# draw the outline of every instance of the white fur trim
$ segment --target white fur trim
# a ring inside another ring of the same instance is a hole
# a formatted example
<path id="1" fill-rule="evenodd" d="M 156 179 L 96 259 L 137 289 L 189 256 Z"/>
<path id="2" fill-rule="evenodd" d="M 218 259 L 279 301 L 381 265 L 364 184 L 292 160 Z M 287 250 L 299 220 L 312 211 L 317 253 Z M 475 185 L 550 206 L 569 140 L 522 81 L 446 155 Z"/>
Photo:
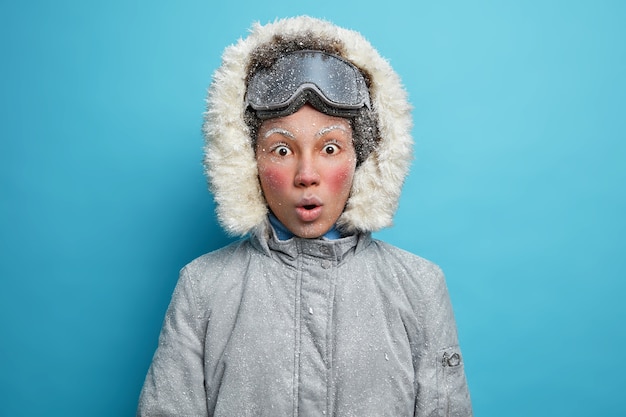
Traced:
<path id="1" fill-rule="evenodd" d="M 343 40 L 345 52 L 344 57 L 369 73 L 372 83 L 370 90 L 372 103 L 377 112 L 381 141 L 377 147 L 356 171 L 351 194 L 345 211 L 339 219 L 339 226 L 345 230 L 369 232 L 390 226 L 397 207 L 401 189 L 412 159 L 411 112 L 406 93 L 397 75 L 386 60 L 382 58 L 365 38 L 357 32 L 338 27 L 329 22 L 305 16 L 279 20 L 266 25 L 254 24 L 249 36 L 226 49 L 222 58 L 222 65 L 216 70 L 209 91 L 203 130 L 206 138 L 205 153 L 205 168 L 210 188 L 215 198 L 218 219 L 227 232 L 234 235 L 244 235 L 264 221 L 268 211 L 259 183 L 257 169 L 248 129 L 243 119 L 246 69 L 251 52 L 260 45 L 269 42 L 275 34 L 295 34 L 310 30 L 317 36 Z"/>

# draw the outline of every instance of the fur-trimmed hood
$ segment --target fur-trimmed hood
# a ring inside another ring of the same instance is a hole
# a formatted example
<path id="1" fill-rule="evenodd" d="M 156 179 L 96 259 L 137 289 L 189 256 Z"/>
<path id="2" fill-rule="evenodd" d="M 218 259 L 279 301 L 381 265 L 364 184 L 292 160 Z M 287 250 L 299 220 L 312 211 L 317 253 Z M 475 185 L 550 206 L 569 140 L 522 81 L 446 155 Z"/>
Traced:
<path id="1" fill-rule="evenodd" d="M 399 77 L 364 37 L 357 32 L 338 27 L 329 22 L 305 16 L 274 21 L 266 25 L 254 24 L 248 37 L 227 48 L 222 57 L 222 65 L 216 70 L 209 91 L 203 129 L 206 141 L 204 162 L 210 189 L 214 195 L 218 220 L 230 235 L 245 235 L 266 220 L 268 209 L 260 187 L 254 151 L 248 127 L 244 120 L 244 101 L 248 63 L 252 52 L 261 45 L 271 42 L 276 35 L 289 36 L 307 31 L 321 38 L 337 39 L 343 42 L 343 57 L 369 74 L 371 79 L 370 94 L 372 105 L 377 114 L 380 141 L 377 147 L 357 169 L 345 211 L 338 220 L 338 227 L 347 232 L 372 232 L 391 225 L 398 203 L 402 186 L 412 158 L 411 109 Z"/>

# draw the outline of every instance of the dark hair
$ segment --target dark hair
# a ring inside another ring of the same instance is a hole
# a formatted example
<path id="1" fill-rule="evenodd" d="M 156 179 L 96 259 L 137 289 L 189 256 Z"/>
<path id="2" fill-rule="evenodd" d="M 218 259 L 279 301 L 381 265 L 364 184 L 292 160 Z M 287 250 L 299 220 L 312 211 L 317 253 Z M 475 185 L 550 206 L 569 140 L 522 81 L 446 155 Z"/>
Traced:
<path id="1" fill-rule="evenodd" d="M 260 69 L 270 67 L 281 55 L 298 50 L 317 50 L 340 56 L 345 59 L 343 42 L 337 39 L 316 37 L 313 33 L 305 32 L 296 36 L 289 37 L 281 35 L 275 35 L 271 41 L 256 48 L 250 55 L 247 71 L 246 86 L 251 75 Z M 377 118 L 375 110 L 364 107 L 359 110 L 355 116 L 346 117 L 350 122 L 352 128 L 353 144 L 357 158 L 357 166 L 363 162 L 376 147 L 380 139 Z M 249 129 L 253 146 L 256 146 L 256 139 L 262 121 L 251 108 L 246 108 L 244 114 L 244 120 Z M 294 113 L 307 102 L 319 111 L 328 114 L 330 113 L 314 99 L 304 99 L 293 109 Z M 369 89 L 371 84 L 371 78 L 367 72 L 359 68 Z"/>

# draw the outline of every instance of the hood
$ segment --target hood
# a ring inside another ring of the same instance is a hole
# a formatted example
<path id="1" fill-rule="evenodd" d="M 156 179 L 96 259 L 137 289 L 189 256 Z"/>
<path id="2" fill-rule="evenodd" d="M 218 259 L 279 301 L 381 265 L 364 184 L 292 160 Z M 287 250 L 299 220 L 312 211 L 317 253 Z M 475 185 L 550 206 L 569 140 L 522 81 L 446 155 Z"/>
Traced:
<path id="1" fill-rule="evenodd" d="M 367 73 L 370 78 L 370 100 L 377 115 L 380 140 L 377 146 L 355 172 L 351 193 L 344 211 L 336 225 L 345 232 L 372 232 L 391 225 L 398 203 L 402 186 L 412 160 L 411 110 L 406 93 L 397 74 L 362 35 L 357 32 L 339 27 L 329 22 L 305 16 L 279 20 L 265 25 L 254 24 L 248 37 L 227 48 L 223 53 L 221 66 L 215 71 L 209 91 L 203 129 L 205 140 L 204 166 L 210 189 L 214 196 L 218 221 L 229 235 L 245 235 L 267 220 L 268 208 L 260 187 L 254 151 L 248 127 L 244 119 L 244 101 L 247 71 L 252 51 L 264 44 L 271 43 L 275 36 L 287 36 L 305 31 L 321 38 L 337 39 L 342 42 L 342 56 Z"/>

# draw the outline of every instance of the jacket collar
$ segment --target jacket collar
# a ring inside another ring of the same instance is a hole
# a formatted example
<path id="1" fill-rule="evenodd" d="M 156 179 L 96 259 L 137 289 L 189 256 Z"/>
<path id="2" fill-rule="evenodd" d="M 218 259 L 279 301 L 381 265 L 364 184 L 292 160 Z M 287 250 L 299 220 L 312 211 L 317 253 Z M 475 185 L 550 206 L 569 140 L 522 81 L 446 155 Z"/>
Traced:
<path id="1" fill-rule="evenodd" d="M 301 256 L 311 257 L 330 261 L 334 265 L 338 265 L 345 259 L 359 252 L 371 242 L 371 233 L 356 233 L 337 239 L 330 240 L 326 238 L 309 239 L 296 237 L 296 236 L 286 240 L 279 240 L 275 234 L 268 219 L 254 230 L 251 237 L 252 243 L 255 247 L 267 255 L 289 265 L 295 266 Z"/>

